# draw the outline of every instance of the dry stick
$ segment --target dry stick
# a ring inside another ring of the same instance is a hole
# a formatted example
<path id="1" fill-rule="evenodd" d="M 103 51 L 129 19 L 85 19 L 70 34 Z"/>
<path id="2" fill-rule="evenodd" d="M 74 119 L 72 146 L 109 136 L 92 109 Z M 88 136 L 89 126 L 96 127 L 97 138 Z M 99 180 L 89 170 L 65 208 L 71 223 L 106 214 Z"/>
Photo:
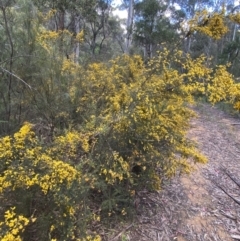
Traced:
<path id="1" fill-rule="evenodd" d="M 239 205 L 240 205 L 240 201 L 231 196 L 231 195 L 220 186 L 214 181 L 212 182 L 220 189 L 228 196 L 235 202 Z"/>
<path id="2" fill-rule="evenodd" d="M 237 221 L 237 218 L 231 215 L 226 213 L 222 210 L 220 210 L 221 214 L 226 217 L 235 221 Z"/>
<path id="3" fill-rule="evenodd" d="M 22 82 L 26 85 L 31 89 L 32 89 L 32 87 L 19 77 L 11 72 L 1 67 L 0 67 L 2 70 L 13 76 Z"/>
<path id="4" fill-rule="evenodd" d="M 230 236 L 234 239 L 240 240 L 240 235 L 232 235 Z"/>
<path id="5" fill-rule="evenodd" d="M 116 236 L 112 239 L 110 240 L 112 241 L 116 240 L 125 232 L 133 226 L 133 224 L 131 224 L 123 230 Z"/>
<path id="6" fill-rule="evenodd" d="M 240 185 L 239 181 L 238 181 L 230 175 L 228 171 L 225 171 L 225 174 L 237 185 L 240 189 Z"/>

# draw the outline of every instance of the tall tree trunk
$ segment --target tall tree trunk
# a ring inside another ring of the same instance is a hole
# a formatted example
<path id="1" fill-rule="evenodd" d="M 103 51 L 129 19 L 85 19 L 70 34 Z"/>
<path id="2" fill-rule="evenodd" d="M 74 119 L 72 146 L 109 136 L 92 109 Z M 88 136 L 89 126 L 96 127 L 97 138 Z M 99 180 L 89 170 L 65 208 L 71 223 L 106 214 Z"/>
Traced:
<path id="1" fill-rule="evenodd" d="M 65 27 L 64 22 L 65 18 L 65 14 L 64 10 L 60 10 L 59 15 L 59 30 L 62 30 L 63 31 Z"/>
<path id="2" fill-rule="evenodd" d="M 7 132 L 10 133 L 10 129 L 11 123 L 10 124 L 12 111 L 11 105 L 12 107 L 12 74 L 13 64 L 14 48 L 12 38 L 10 31 L 9 24 L 7 18 L 5 5 L 4 7 L 2 4 L 1 9 L 3 16 L 5 27 L 6 35 L 7 35 L 10 47 L 10 51 L 9 52 L 10 56 L 9 67 L 8 71 L 9 71 L 8 85 L 7 96 L 8 103 L 7 116 Z"/>
<path id="3" fill-rule="evenodd" d="M 192 40 L 191 42 L 191 37 L 187 38 L 187 40 L 186 44 L 187 44 L 186 48 L 186 52 L 189 53 L 191 48 L 191 44 Z"/>
<path id="4" fill-rule="evenodd" d="M 78 63 L 79 59 L 80 48 L 80 44 L 79 41 L 77 41 L 75 49 L 75 62 Z M 75 16 L 75 28 L 76 36 L 80 31 L 80 20 L 78 15 L 76 18 Z"/>
<path id="5" fill-rule="evenodd" d="M 64 19 L 65 21 L 65 14 L 64 10 L 61 10 L 59 11 L 58 22 L 59 20 L 58 25 L 58 30 L 61 31 L 62 31 L 61 36 L 59 49 L 62 54 L 64 55 L 66 54 L 67 56 L 67 53 L 63 53 L 63 31 L 65 28 Z"/>
<path id="6" fill-rule="evenodd" d="M 232 41 L 235 41 L 235 39 L 237 28 L 237 24 L 234 24 L 234 28 L 233 32 Z"/>
<path id="7" fill-rule="evenodd" d="M 132 35 L 133 23 L 134 7 L 134 0 L 129 0 L 128 16 L 127 23 L 127 32 L 126 43 L 125 52 L 128 53 L 129 53 L 129 49 L 132 43 Z"/>

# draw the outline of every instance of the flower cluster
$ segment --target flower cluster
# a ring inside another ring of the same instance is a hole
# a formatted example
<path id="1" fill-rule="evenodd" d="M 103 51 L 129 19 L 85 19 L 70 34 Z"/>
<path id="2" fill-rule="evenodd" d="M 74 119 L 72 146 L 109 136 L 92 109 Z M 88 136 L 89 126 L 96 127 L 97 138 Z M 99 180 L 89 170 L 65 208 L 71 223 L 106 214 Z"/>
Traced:
<path id="1" fill-rule="evenodd" d="M 5 218 L 4 222 L 0 222 L 0 237 L 2 241 L 22 241 L 21 237 L 20 236 L 21 233 L 24 232 L 25 227 L 31 222 L 31 223 L 35 222 L 36 219 L 35 218 L 31 218 L 29 219 L 21 215 L 16 216 L 18 215 L 15 212 L 15 207 L 13 207 L 5 212 L 4 217 Z"/>

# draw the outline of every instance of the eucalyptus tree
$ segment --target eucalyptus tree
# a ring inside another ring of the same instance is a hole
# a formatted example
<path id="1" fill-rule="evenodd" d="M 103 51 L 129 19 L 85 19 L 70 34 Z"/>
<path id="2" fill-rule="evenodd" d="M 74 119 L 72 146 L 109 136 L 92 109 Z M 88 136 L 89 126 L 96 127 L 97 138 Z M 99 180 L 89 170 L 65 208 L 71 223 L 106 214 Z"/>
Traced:
<path id="1" fill-rule="evenodd" d="M 129 51 L 129 49 L 132 43 L 133 27 L 134 10 L 134 0 L 129 0 L 128 15 L 127 23 L 126 28 L 127 26 L 126 44 L 126 48 L 125 50 L 127 54 Z"/>
<path id="2" fill-rule="evenodd" d="M 239 26 L 239 22 L 234 20 L 238 19 L 232 16 L 236 16 L 240 14 L 240 5 L 238 5 L 234 4 L 234 1 L 227 1 L 226 12 L 226 20 L 228 27 L 229 30 L 227 34 L 222 38 L 220 43 L 219 45 L 219 49 L 221 54 L 218 57 L 218 62 L 222 64 L 230 63 L 231 65 L 229 69 L 233 75 L 234 74 L 238 78 L 240 75 L 239 65 L 240 61 L 239 50 L 240 52 L 240 39 Z"/>
<path id="3" fill-rule="evenodd" d="M 191 18 L 197 11 L 208 8 L 209 9 L 215 6 L 214 2 L 217 2 L 213 0 L 170 0 L 170 3 L 171 5 L 178 4 L 180 8 L 184 11 L 187 17 L 187 18 Z"/>
<path id="4" fill-rule="evenodd" d="M 36 0 L 35 2 L 41 12 L 52 10 L 55 10 L 54 18 L 52 18 L 50 23 L 45 27 L 58 31 L 69 30 L 73 34 L 73 38 L 82 31 L 84 32 L 84 40 L 86 44 L 83 46 L 82 51 L 89 53 L 87 54 L 97 55 L 100 51 L 107 37 L 109 28 L 108 24 L 108 20 L 110 15 L 111 9 L 111 0 L 73 0 L 75 1 L 57 0 L 52 1 L 46 0 Z M 73 50 L 75 53 L 75 58 L 78 62 L 80 56 L 79 51 L 81 51 L 81 46 L 73 40 L 72 42 L 73 44 L 66 53 L 62 53 L 68 56 L 72 54 Z"/>
<path id="5" fill-rule="evenodd" d="M 110 2 L 109 1 L 99 0 L 90 0 L 92 1 L 87 1 L 86 6 L 85 4 L 81 6 L 80 20 L 83 26 L 84 31 L 85 35 L 85 40 L 88 45 L 92 55 L 96 55 L 100 53 L 103 47 L 105 41 L 107 37 L 109 28 L 108 22 L 110 14 L 111 8 Z"/>
<path id="6" fill-rule="evenodd" d="M 173 6 L 176 4 L 178 5 L 178 6 L 184 14 L 185 16 L 183 27 L 185 34 L 183 44 L 183 48 L 185 52 L 191 53 L 192 51 L 192 44 L 197 41 L 198 36 L 194 34 L 190 33 L 192 34 L 190 35 L 188 30 L 188 26 L 186 23 L 189 19 L 193 18 L 195 14 L 199 11 L 206 9 L 212 9 L 214 4 L 214 0 L 170 0 L 170 5 Z M 205 48 L 205 46 L 202 46 L 202 48 Z M 193 50 L 195 47 L 196 46 L 193 46 Z"/>
<path id="7" fill-rule="evenodd" d="M 165 42 L 169 42 L 173 44 L 177 42 L 177 34 L 176 30 L 178 23 L 177 19 L 173 19 L 178 15 L 172 15 L 173 8 L 170 10 L 168 4 L 163 1 L 151 0 L 143 0 L 135 5 L 135 17 L 134 36 L 134 40 L 135 44 L 142 46 L 145 58 L 151 58 L 157 46 L 158 45 Z"/>
<path id="8" fill-rule="evenodd" d="M 25 92 L 32 91 L 29 83 L 31 70 L 30 67 L 36 60 L 34 53 L 36 45 L 36 37 L 38 25 L 36 9 L 31 1 L 27 1 L 19 0 L 18 2 L 14 1 L 1 1 L 0 4 L 0 51 L 0 72 L 1 76 L 0 81 L 0 134 L 8 133 L 18 125 L 22 123 L 23 119 L 27 115 L 29 110 L 27 102 L 27 98 L 24 94 Z"/>

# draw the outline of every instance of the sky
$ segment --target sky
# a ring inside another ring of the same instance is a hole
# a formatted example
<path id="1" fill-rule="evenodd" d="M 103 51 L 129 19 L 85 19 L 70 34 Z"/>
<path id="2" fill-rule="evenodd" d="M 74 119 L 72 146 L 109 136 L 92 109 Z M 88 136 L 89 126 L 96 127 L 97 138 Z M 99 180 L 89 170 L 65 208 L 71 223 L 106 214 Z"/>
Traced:
<path id="1" fill-rule="evenodd" d="M 121 11 L 118 9 L 114 10 L 113 13 L 114 15 L 119 17 L 121 19 L 127 19 L 127 14 L 128 16 L 127 10 L 121 10 Z M 123 0 L 114 0 L 112 3 L 113 7 L 117 7 L 117 6 L 121 5 L 122 1 Z"/>

